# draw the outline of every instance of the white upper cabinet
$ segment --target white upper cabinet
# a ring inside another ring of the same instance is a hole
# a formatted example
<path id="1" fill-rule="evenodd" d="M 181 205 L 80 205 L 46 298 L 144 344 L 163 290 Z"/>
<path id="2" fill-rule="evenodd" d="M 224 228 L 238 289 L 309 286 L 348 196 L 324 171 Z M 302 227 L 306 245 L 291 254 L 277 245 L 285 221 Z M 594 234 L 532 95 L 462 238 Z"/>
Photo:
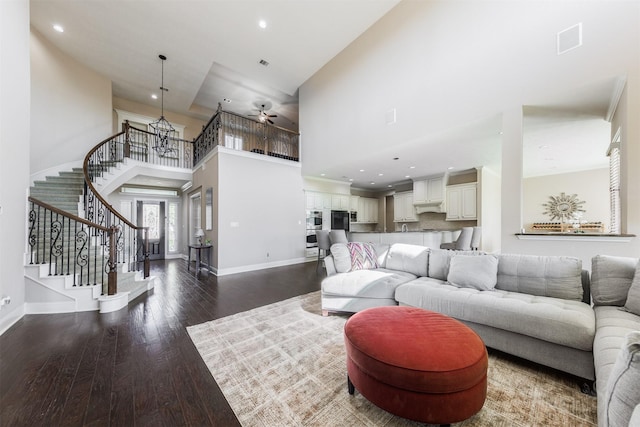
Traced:
<path id="1" fill-rule="evenodd" d="M 306 210 L 322 210 L 324 207 L 324 194 L 319 192 L 305 191 L 306 199 Z"/>
<path id="2" fill-rule="evenodd" d="M 477 183 L 471 183 L 447 186 L 446 190 L 447 198 L 447 211 L 446 220 L 473 220 L 477 219 Z"/>
<path id="3" fill-rule="evenodd" d="M 355 211 L 357 212 L 359 208 L 359 202 L 360 196 L 351 196 L 350 199 L 350 211 Z"/>
<path id="4" fill-rule="evenodd" d="M 413 200 L 414 204 L 436 203 L 444 201 L 445 197 L 445 175 L 439 176 L 421 180 L 414 181 L 413 186 Z"/>
<path id="5" fill-rule="evenodd" d="M 415 208 L 414 207 L 414 199 L 413 192 L 405 192 L 401 193 L 396 193 L 394 196 L 394 222 L 414 222 L 418 221 Z"/>
<path id="6" fill-rule="evenodd" d="M 358 203 L 358 212 L 357 223 L 378 223 L 378 212 L 379 204 L 378 199 L 364 197 L 360 197 Z"/>

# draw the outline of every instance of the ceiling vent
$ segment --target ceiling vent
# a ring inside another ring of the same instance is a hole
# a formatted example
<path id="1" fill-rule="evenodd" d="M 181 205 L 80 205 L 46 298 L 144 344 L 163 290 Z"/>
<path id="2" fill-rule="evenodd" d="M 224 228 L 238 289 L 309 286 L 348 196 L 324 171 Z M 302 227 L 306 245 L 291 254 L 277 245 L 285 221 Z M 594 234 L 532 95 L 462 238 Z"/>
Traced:
<path id="1" fill-rule="evenodd" d="M 266 67 L 267 66 L 269 65 L 269 62 L 265 61 L 267 60 L 262 59 L 259 61 L 259 65 L 260 64 Z"/>
<path id="2" fill-rule="evenodd" d="M 560 55 L 578 47 L 582 46 L 582 22 L 575 25 L 557 33 L 557 54 Z"/>

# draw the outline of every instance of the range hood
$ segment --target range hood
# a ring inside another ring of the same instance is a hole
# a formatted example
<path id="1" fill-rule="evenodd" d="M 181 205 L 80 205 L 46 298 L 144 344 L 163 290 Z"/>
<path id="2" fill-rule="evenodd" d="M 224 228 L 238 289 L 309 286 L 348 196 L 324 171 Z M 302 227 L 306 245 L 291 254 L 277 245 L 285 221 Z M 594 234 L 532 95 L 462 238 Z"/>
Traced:
<path id="1" fill-rule="evenodd" d="M 445 213 L 446 211 L 445 207 L 445 203 L 442 199 L 441 201 L 429 202 L 422 202 L 414 203 L 414 207 L 417 214 L 426 213 L 428 212 L 433 213 Z"/>

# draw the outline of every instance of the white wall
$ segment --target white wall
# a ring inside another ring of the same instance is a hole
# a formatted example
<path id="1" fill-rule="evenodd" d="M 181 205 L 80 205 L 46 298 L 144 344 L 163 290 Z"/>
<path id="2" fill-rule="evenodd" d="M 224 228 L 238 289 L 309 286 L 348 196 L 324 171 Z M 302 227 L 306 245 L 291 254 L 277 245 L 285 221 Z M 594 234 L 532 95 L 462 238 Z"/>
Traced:
<path id="1" fill-rule="evenodd" d="M 562 191 L 569 196 L 576 194 L 578 200 L 586 202 L 581 206 L 585 211 L 581 219 L 588 222 L 602 222 L 605 227 L 605 231 L 609 232 L 610 216 L 609 187 L 609 172 L 608 168 L 527 178 L 523 180 L 523 225 L 528 231 L 534 222 L 551 222 L 550 217 L 544 213 L 546 209 L 542 204 L 550 201 L 549 196 L 558 197 Z M 556 217 L 555 222 L 560 222 Z"/>
<path id="2" fill-rule="evenodd" d="M 0 153 L 0 232 L 0 296 L 11 296 L 11 304 L 0 308 L 0 335 L 24 314 L 25 287 L 24 272 L 24 254 L 26 250 L 26 198 L 29 182 L 29 149 L 30 127 L 29 109 L 30 101 L 29 22 L 29 0 L 2 0 L 0 4 Z"/>
<path id="3" fill-rule="evenodd" d="M 31 157 L 30 170 L 32 174 L 74 161 L 83 159 L 90 149 L 112 134 L 112 104 L 111 81 L 105 77 L 81 64 L 56 48 L 36 31 L 32 28 L 31 33 Z"/>
<path id="4" fill-rule="evenodd" d="M 495 207 L 501 206 L 501 180 L 499 175 L 487 167 L 478 169 L 478 178 L 479 182 L 478 187 L 478 203 L 479 207 L 478 220 L 478 225 L 482 227 L 481 250 L 488 252 L 500 252 L 501 237 L 501 211 Z"/>
<path id="5" fill-rule="evenodd" d="M 212 187 L 214 196 L 213 230 L 205 231 L 206 237 L 214 243 L 214 258 L 213 263 L 218 275 L 222 275 L 301 262 L 305 262 L 306 213 L 302 178 L 299 164 L 259 155 L 218 147 L 205 160 L 194 173 L 193 186 L 188 195 L 201 190 L 204 204 L 204 195 L 207 188 Z"/>
<path id="6" fill-rule="evenodd" d="M 431 138 L 426 132 L 446 131 L 480 118 L 502 115 L 501 200 L 499 245 L 501 252 L 572 255 L 588 260 L 597 253 L 640 255 L 640 237 L 625 243 L 612 244 L 520 241 L 514 236 L 522 228 L 522 105 L 543 105 L 555 95 L 618 76 L 627 75 L 626 106 L 620 114 L 625 118 L 628 149 L 625 162 L 630 162 L 624 177 L 626 202 L 625 211 L 628 232 L 640 235 L 640 123 L 640 60 L 638 16 L 640 9 L 639 2 L 559 1 L 555 2 L 433 1 L 406 1 L 399 4 L 300 87 L 300 127 L 305 158 L 312 158 L 314 162 L 332 164 L 336 154 L 325 142 L 339 143 L 341 157 L 356 158 L 366 152 L 388 150 L 389 146 L 421 142 L 427 151 Z M 555 50 L 556 33 L 579 22 L 584 24 L 584 45 L 559 57 Z M 620 50 L 608 43 L 602 43 L 597 31 L 606 31 L 620 41 Z M 393 126 L 385 125 L 384 114 L 390 107 L 398 110 L 398 122 Z M 303 164 L 303 173 L 313 173 Z"/>

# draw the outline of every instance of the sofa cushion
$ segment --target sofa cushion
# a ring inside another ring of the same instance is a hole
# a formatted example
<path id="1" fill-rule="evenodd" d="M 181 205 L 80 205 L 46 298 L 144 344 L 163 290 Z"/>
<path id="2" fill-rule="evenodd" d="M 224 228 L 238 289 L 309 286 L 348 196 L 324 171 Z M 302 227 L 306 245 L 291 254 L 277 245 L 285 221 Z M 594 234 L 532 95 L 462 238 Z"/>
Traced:
<path id="1" fill-rule="evenodd" d="M 348 249 L 347 244 L 343 243 L 338 243 L 331 245 L 330 251 L 334 261 L 335 269 L 337 273 L 345 273 L 351 271 L 351 256 Z"/>
<path id="2" fill-rule="evenodd" d="M 635 314 L 640 316 L 640 261 L 638 261 L 635 272 L 634 278 L 630 287 L 625 305 L 625 309 Z"/>
<path id="3" fill-rule="evenodd" d="M 498 262 L 497 257 L 493 255 L 473 256 L 461 255 L 463 256 L 456 256 L 451 258 L 449 272 L 446 280 L 454 286 L 472 288 L 480 290 L 491 290 L 496 286 Z"/>
<path id="4" fill-rule="evenodd" d="M 593 309 L 583 302 L 498 290 L 484 291 L 468 288 L 460 288 L 429 278 L 419 278 L 399 286 L 396 291 L 396 300 L 402 305 L 409 305 L 439 312 L 460 320 L 477 323 L 585 351 L 591 351 L 595 332 L 595 319 Z"/>
<path id="5" fill-rule="evenodd" d="M 498 258 L 498 272 L 496 289 L 522 293 L 534 295 L 581 301 L 583 296 L 582 277 L 581 279 L 582 265 L 581 260 L 572 257 L 554 256 L 542 256 L 511 254 L 500 254 Z"/>
<path id="6" fill-rule="evenodd" d="M 381 268 L 368 270 L 357 270 L 346 273 L 333 275 L 325 278 L 321 284 L 323 295 L 342 296 L 349 296 L 375 298 L 394 298 L 396 288 L 400 285 L 416 278 L 416 275 L 401 271 L 394 271 Z"/>
<path id="7" fill-rule="evenodd" d="M 461 255 L 471 256 L 484 255 L 484 252 L 474 251 L 459 251 L 435 249 L 431 249 L 429 256 L 428 277 L 435 279 L 446 281 L 449 273 L 450 261 L 452 257 Z"/>
<path id="8" fill-rule="evenodd" d="M 429 261 L 429 248 L 423 246 L 397 243 L 390 246 L 386 261 L 386 268 L 392 270 L 396 270 L 410 273 L 419 276 L 426 276 L 427 274 Z"/>
<path id="9" fill-rule="evenodd" d="M 606 420 L 605 425 L 610 426 L 628 426 L 635 407 L 640 403 L 640 353 L 640 331 L 634 331 L 626 335 L 607 384 L 607 391 L 605 396 L 607 409 L 606 410 Z"/>
<path id="10" fill-rule="evenodd" d="M 634 277 L 636 266 L 638 262 L 637 258 L 598 255 L 592 258 L 591 285 L 591 291 L 593 302 L 595 306 L 603 305 L 608 306 L 624 306 L 632 282 Z"/>
<path id="11" fill-rule="evenodd" d="M 593 349 L 594 364 L 596 369 L 596 389 L 598 396 L 605 397 L 607 384 L 626 334 L 630 332 L 640 330 L 640 317 L 625 310 L 620 307 L 612 306 L 596 306 L 594 309 L 596 320 L 596 335 L 594 340 Z M 605 398 L 598 398 L 598 419 L 603 420 L 606 418 L 605 411 Z"/>

